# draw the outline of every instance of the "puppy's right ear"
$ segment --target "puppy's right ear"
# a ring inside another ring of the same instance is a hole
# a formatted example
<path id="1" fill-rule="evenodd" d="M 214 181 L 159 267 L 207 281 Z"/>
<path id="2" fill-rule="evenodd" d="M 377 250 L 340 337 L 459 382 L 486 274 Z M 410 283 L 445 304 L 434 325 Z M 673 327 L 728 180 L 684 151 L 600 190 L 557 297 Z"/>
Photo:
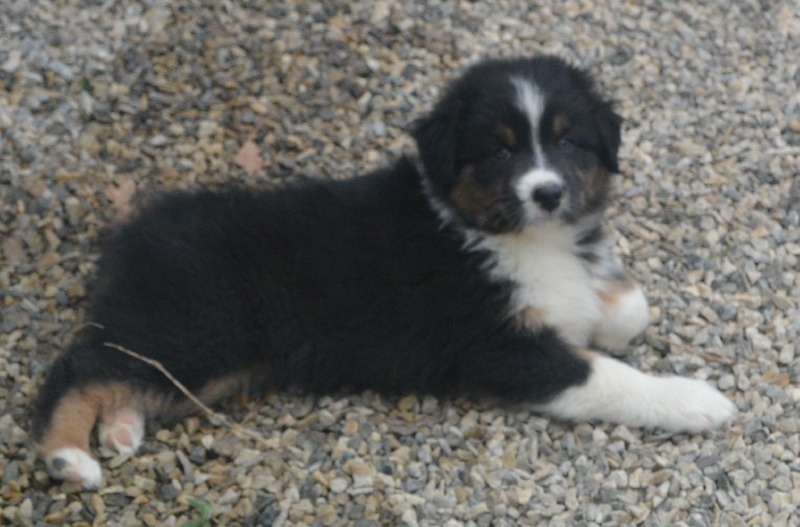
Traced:
<path id="1" fill-rule="evenodd" d="M 619 173 L 618 154 L 621 142 L 621 129 L 623 121 L 622 117 L 613 111 L 609 103 L 604 103 L 601 108 L 596 114 L 602 147 L 601 160 L 607 169 L 614 173 Z"/>
<path id="2" fill-rule="evenodd" d="M 415 139 L 420 159 L 425 171 L 425 176 L 437 191 L 442 194 L 447 194 L 455 184 L 456 174 L 456 129 L 460 104 L 444 104 L 440 103 L 430 114 L 415 121 L 412 128 L 411 134 Z"/>

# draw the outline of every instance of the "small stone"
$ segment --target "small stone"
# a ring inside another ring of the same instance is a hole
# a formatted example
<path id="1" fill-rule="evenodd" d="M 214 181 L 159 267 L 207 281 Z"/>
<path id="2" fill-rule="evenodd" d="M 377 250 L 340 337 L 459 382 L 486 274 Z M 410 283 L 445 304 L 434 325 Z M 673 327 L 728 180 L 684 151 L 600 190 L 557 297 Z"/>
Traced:
<path id="1" fill-rule="evenodd" d="M 121 492 L 113 492 L 115 493 L 110 493 L 103 496 L 104 502 L 107 507 L 122 507 L 126 506 L 129 502 L 129 498 L 125 494 Z"/>
<path id="2" fill-rule="evenodd" d="M 157 486 L 155 480 L 139 475 L 135 475 L 133 479 L 135 486 L 140 489 L 144 492 L 150 493 L 155 492 Z"/>
<path id="3" fill-rule="evenodd" d="M 200 438 L 200 441 L 202 445 L 206 450 L 210 450 L 213 447 L 214 443 L 214 437 L 208 434 L 205 435 Z"/>
<path id="4" fill-rule="evenodd" d="M 8 52 L 7 59 L 0 68 L 7 73 L 12 73 L 17 70 L 21 62 L 22 54 L 19 49 L 13 49 Z"/>
<path id="5" fill-rule="evenodd" d="M 330 482 L 330 490 L 335 493 L 342 493 L 349 487 L 349 483 L 346 479 L 342 478 L 333 478 Z"/>
<path id="6" fill-rule="evenodd" d="M 71 81 L 75 78 L 72 70 L 69 66 L 58 60 L 52 60 L 48 65 L 48 69 L 54 73 L 58 75 L 67 81 Z"/>
<path id="7" fill-rule="evenodd" d="M 19 463 L 16 461 L 11 461 L 5 469 L 2 480 L 2 484 L 7 484 L 12 481 L 18 479 L 20 471 L 19 468 Z M 56 466 L 56 462 L 54 460 L 53 465 L 56 470 L 60 470 L 60 468 Z"/>
<path id="8" fill-rule="evenodd" d="M 258 101 L 250 101 L 250 109 L 255 113 L 262 116 L 267 115 L 269 110 L 265 105 Z"/>
<path id="9" fill-rule="evenodd" d="M 263 454 L 259 450 L 249 449 L 242 449 L 236 456 L 234 460 L 234 464 L 238 466 L 245 467 L 249 467 L 253 466 L 257 464 L 261 461 Z"/>
<path id="10" fill-rule="evenodd" d="M 752 344 L 755 350 L 764 351 L 768 350 L 772 348 L 772 340 L 763 334 L 753 327 L 749 327 L 745 329 L 745 334 Z"/>
<path id="11" fill-rule="evenodd" d="M 380 137 L 385 137 L 387 132 L 385 123 L 381 121 L 377 121 L 372 123 L 372 132 L 375 136 Z"/>
<path id="12" fill-rule="evenodd" d="M 736 382 L 735 380 L 735 376 L 731 374 L 728 374 L 721 376 L 717 383 L 718 388 L 723 391 L 726 391 L 731 389 L 735 386 Z"/>
<path id="13" fill-rule="evenodd" d="M 398 401 L 397 406 L 401 411 L 406 412 L 411 412 L 418 403 L 418 399 L 414 395 L 410 395 L 403 398 Z"/>
<path id="14" fill-rule="evenodd" d="M 215 134 L 218 128 L 218 126 L 216 122 L 208 120 L 204 120 L 199 123 L 198 132 L 197 131 L 198 137 L 209 137 Z"/>
<path id="15" fill-rule="evenodd" d="M 357 434 L 359 429 L 359 425 L 358 421 L 352 420 L 346 420 L 343 426 L 343 430 L 346 436 L 353 436 Z"/>
<path id="16" fill-rule="evenodd" d="M 359 489 L 372 488 L 374 481 L 371 476 L 361 475 L 354 475 L 353 478 L 352 488 Z"/>
<path id="17" fill-rule="evenodd" d="M 17 238 L 7 237 L 3 240 L 2 247 L 2 251 L 6 261 L 9 265 L 18 265 L 25 261 L 26 257 L 26 253 L 21 242 Z"/>
<path id="18" fill-rule="evenodd" d="M 778 357 L 778 362 L 785 365 L 789 365 L 794 362 L 795 352 L 795 347 L 791 344 L 787 344 L 782 347 Z"/>
<path id="19" fill-rule="evenodd" d="M 160 486 L 156 494 L 159 500 L 167 502 L 173 500 L 179 496 L 180 492 L 174 485 L 170 484 Z"/>
<path id="20" fill-rule="evenodd" d="M 197 465 L 201 465 L 205 463 L 206 457 L 206 449 L 201 446 L 196 446 L 192 451 L 188 457 L 191 462 Z"/>
<path id="21" fill-rule="evenodd" d="M 465 516 L 468 519 L 473 519 L 477 517 L 490 511 L 488 505 L 484 502 L 475 505 L 469 508 Z"/>
<path id="22" fill-rule="evenodd" d="M 16 516 L 18 520 L 23 520 L 30 521 L 33 514 L 33 501 L 29 498 L 22 501 L 22 502 L 18 507 Z"/>
<path id="23" fill-rule="evenodd" d="M 164 135 L 160 134 L 150 138 L 148 141 L 150 144 L 156 147 L 162 147 L 169 143 L 169 139 Z"/>
<path id="24" fill-rule="evenodd" d="M 372 472 L 368 464 L 360 460 L 356 459 L 351 459 L 345 463 L 342 469 L 344 473 L 350 475 L 367 476 Z"/>

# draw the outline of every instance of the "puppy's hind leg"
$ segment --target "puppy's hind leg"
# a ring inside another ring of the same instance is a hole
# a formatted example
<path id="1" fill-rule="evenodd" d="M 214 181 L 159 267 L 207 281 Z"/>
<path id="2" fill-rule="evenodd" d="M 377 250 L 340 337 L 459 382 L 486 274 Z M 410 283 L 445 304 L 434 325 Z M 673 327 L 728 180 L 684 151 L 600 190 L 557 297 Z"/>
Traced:
<path id="1" fill-rule="evenodd" d="M 97 487 L 102 482 L 102 473 L 99 463 L 90 455 L 89 442 L 90 435 L 100 411 L 100 398 L 104 389 L 99 386 L 90 389 L 82 388 L 70 388 L 62 394 L 51 394 L 52 378 L 58 374 L 54 369 L 50 374 L 41 394 L 37 411 L 34 417 L 34 438 L 37 444 L 37 449 L 52 477 L 78 483 L 87 488 Z"/>
<path id="2" fill-rule="evenodd" d="M 78 483 L 87 488 L 94 488 L 100 485 L 102 478 L 102 471 L 98 462 L 90 453 L 89 441 L 91 432 L 99 417 L 98 434 L 102 444 L 123 454 L 132 455 L 140 445 L 144 434 L 144 415 L 130 389 L 120 383 L 95 383 L 90 385 L 71 389 L 49 406 L 46 401 L 40 407 L 40 413 L 36 416 L 35 437 L 38 444 L 38 451 L 52 477 Z"/>
<path id="3" fill-rule="evenodd" d="M 87 488 L 98 487 L 103 479 L 100 464 L 90 455 L 90 435 L 98 418 L 108 416 L 110 422 L 115 424 L 114 428 L 105 427 L 116 442 L 105 441 L 110 446 L 124 452 L 135 449 L 141 439 L 143 424 L 141 413 L 121 410 L 134 408 L 137 400 L 127 386 L 118 382 L 88 381 L 76 373 L 75 360 L 69 353 L 64 353 L 56 360 L 39 392 L 32 419 L 32 435 L 38 451 L 52 477 L 78 483 Z"/>

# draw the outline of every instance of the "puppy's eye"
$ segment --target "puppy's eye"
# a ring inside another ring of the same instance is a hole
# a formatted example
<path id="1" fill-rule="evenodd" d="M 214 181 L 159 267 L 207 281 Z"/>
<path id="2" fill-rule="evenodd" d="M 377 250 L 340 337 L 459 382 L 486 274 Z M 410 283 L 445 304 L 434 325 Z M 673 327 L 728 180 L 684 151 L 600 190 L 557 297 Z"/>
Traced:
<path id="1" fill-rule="evenodd" d="M 563 135 L 559 140 L 558 144 L 561 150 L 566 153 L 569 153 L 575 150 L 576 146 L 574 142 L 569 138 Z"/>
<path id="2" fill-rule="evenodd" d="M 509 149 L 501 147 L 494 151 L 493 156 L 496 160 L 504 161 L 511 157 L 511 153 Z"/>

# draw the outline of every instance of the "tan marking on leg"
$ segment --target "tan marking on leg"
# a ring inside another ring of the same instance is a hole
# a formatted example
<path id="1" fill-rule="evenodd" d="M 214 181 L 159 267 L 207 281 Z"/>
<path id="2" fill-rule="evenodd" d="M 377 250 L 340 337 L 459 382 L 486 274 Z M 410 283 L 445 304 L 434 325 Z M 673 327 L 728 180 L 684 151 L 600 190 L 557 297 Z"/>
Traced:
<path id="1" fill-rule="evenodd" d="M 520 312 L 520 319 L 523 326 L 529 329 L 534 330 L 540 329 L 544 326 L 548 312 L 542 308 L 526 307 Z"/>
<path id="2" fill-rule="evenodd" d="M 649 322 L 649 313 L 647 300 L 638 284 L 623 275 L 619 274 L 605 282 L 603 290 L 597 292 L 598 298 L 602 304 L 603 316 L 594 329 L 591 341 L 596 345 L 607 350 L 622 350 L 637 335 L 645 330 Z"/>
<path id="3" fill-rule="evenodd" d="M 89 436 L 99 415 L 111 409 L 122 406 L 133 400 L 133 396 L 128 388 L 120 384 L 110 384 L 108 385 L 97 385 L 71 391 L 60 400 L 53 413 L 49 427 L 39 447 L 40 452 L 45 453 L 67 446 L 76 447 L 87 452 L 89 451 Z"/>
<path id="4" fill-rule="evenodd" d="M 579 356 L 587 361 L 590 365 L 594 362 L 598 355 L 596 351 L 591 350 L 587 348 L 576 348 L 575 353 Z"/>
<path id="5" fill-rule="evenodd" d="M 598 292 L 598 296 L 603 304 L 607 307 L 612 307 L 618 304 L 620 299 L 634 290 L 637 286 L 637 284 L 626 276 L 613 279 L 608 282 L 608 286 Z"/>

